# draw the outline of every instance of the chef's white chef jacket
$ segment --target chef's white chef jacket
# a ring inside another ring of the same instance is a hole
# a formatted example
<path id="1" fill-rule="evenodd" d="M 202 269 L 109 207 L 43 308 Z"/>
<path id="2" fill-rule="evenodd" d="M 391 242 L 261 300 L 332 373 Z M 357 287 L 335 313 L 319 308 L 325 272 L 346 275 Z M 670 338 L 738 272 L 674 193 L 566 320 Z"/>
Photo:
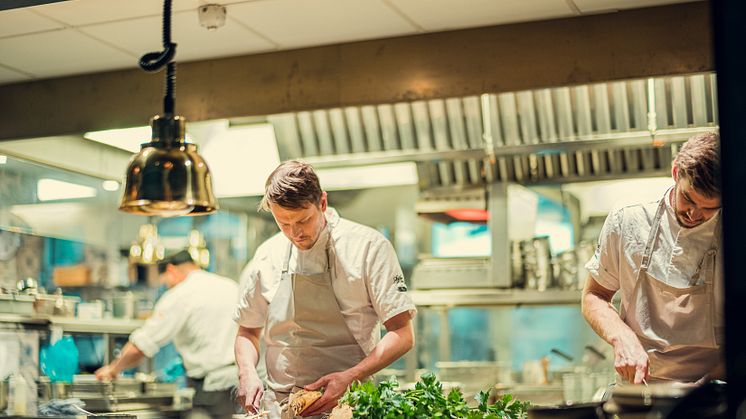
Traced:
<path id="1" fill-rule="evenodd" d="M 596 253 L 586 265 L 586 269 L 599 284 L 610 291 L 620 291 L 624 308 L 630 300 L 634 289 L 646 244 L 655 216 L 660 201 L 628 206 L 614 210 L 608 215 L 601 232 Z M 686 288 L 704 282 L 704 274 L 697 284 L 689 284 L 690 279 L 696 271 L 706 251 L 711 248 L 720 212 L 708 221 L 694 228 L 683 228 L 678 222 L 670 201 L 673 189 L 665 194 L 666 213 L 661 219 L 661 227 L 652 254 L 649 269 L 650 274 L 671 286 L 679 288 Z M 722 344 L 723 334 L 723 299 L 722 252 L 719 252 L 714 288 L 716 309 L 714 322 L 717 342 Z"/>
<path id="2" fill-rule="evenodd" d="M 203 378 L 209 373 L 234 363 L 234 345 L 237 327 L 232 318 L 235 305 L 239 295 L 238 285 L 233 280 L 201 270 L 197 270 L 190 273 L 183 281 L 166 291 L 157 302 L 152 315 L 143 326 L 132 333 L 129 340 L 148 357 L 154 356 L 162 346 L 171 341 L 181 356 L 188 376 L 194 378 Z"/>
<path id="3" fill-rule="evenodd" d="M 392 245 L 382 234 L 371 228 L 339 217 L 335 209 L 329 208 L 325 214 L 328 224 L 334 225 L 331 231 L 333 243 L 333 288 L 347 326 L 366 354 L 371 352 L 380 339 L 379 321 L 384 322 L 399 314 L 407 311 L 414 317 L 416 309 L 406 290 L 400 265 Z M 281 232 L 261 244 L 253 258 L 241 274 L 242 296 L 235 311 L 234 319 L 239 325 L 249 328 L 264 327 L 267 319 L 268 307 L 277 289 L 290 240 Z M 293 245 L 289 265 L 289 273 L 314 274 L 325 272 L 327 266 L 326 245 L 329 239 L 328 226 L 311 249 L 301 250 Z"/>

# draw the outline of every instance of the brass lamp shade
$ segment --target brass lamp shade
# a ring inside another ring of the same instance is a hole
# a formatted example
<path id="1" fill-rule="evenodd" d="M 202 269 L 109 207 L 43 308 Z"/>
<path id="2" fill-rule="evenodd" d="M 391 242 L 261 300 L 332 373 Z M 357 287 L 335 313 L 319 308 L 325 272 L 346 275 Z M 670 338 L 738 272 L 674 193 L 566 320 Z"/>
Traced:
<path id="1" fill-rule="evenodd" d="M 153 130 L 153 141 L 141 145 L 141 151 L 130 160 L 126 177 L 126 184 L 119 210 L 133 214 L 162 217 L 203 215 L 215 212 L 218 207 L 213 191 L 211 175 L 207 164 L 197 152 L 197 145 L 184 143 L 185 121 L 183 117 L 155 116 L 151 122 Z"/>

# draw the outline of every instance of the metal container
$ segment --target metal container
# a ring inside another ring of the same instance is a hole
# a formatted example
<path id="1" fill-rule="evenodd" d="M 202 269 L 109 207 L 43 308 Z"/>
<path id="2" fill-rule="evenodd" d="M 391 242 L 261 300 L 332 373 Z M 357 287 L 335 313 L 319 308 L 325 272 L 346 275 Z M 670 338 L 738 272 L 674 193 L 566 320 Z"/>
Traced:
<path id="1" fill-rule="evenodd" d="M 577 289 L 578 283 L 578 259 L 575 250 L 568 250 L 558 254 L 556 260 L 557 272 L 556 281 L 559 288 L 567 290 Z"/>
<path id="2" fill-rule="evenodd" d="M 0 312 L 24 315 L 34 315 L 34 304 L 35 298 L 32 296 L 12 294 L 0 294 Z"/>
<path id="3" fill-rule="evenodd" d="M 112 315 L 114 318 L 127 319 L 133 319 L 135 316 L 135 302 L 134 293 L 127 291 L 111 298 L 111 303 Z"/>
<path id="4" fill-rule="evenodd" d="M 524 288 L 526 284 L 524 269 L 523 253 L 520 241 L 511 241 L 511 274 L 512 286 L 515 288 Z"/>
<path id="5" fill-rule="evenodd" d="M 524 257 L 524 270 L 526 278 L 526 288 L 543 291 L 552 286 L 552 279 L 553 277 L 550 246 L 548 237 L 536 237 L 530 240 L 523 241 L 521 245 Z"/>
<path id="6" fill-rule="evenodd" d="M 589 273 L 587 269 L 585 269 L 585 265 L 594 255 L 596 247 L 593 243 L 584 241 L 577 244 L 575 251 L 577 262 L 577 289 L 583 289 L 587 280 Z"/>

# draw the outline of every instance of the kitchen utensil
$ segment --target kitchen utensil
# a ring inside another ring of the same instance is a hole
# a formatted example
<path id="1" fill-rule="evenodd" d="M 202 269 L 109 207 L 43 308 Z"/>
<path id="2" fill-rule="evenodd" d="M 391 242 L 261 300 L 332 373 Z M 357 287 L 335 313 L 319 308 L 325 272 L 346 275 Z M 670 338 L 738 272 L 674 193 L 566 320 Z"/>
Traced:
<path id="1" fill-rule="evenodd" d="M 537 237 L 522 242 L 522 248 L 524 256 L 524 270 L 526 278 L 526 288 L 543 291 L 552 285 L 552 270 L 550 246 L 548 236 Z"/>
<path id="2" fill-rule="evenodd" d="M 601 408 L 602 403 L 596 402 L 594 403 L 587 403 L 559 406 L 542 406 L 529 408 L 527 418 L 532 419 L 597 419 L 605 417 Z"/>

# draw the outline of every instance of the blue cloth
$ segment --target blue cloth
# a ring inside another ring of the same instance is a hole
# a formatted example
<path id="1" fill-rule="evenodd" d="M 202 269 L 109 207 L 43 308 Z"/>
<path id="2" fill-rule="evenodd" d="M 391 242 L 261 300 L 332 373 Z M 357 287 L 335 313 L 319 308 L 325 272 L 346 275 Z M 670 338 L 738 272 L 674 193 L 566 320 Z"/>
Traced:
<path id="1" fill-rule="evenodd" d="M 42 348 L 40 355 L 40 361 L 42 372 L 49 377 L 51 382 L 63 382 L 72 383 L 74 374 L 78 372 L 79 352 L 72 337 L 68 336 L 64 336 L 52 345 Z"/>

